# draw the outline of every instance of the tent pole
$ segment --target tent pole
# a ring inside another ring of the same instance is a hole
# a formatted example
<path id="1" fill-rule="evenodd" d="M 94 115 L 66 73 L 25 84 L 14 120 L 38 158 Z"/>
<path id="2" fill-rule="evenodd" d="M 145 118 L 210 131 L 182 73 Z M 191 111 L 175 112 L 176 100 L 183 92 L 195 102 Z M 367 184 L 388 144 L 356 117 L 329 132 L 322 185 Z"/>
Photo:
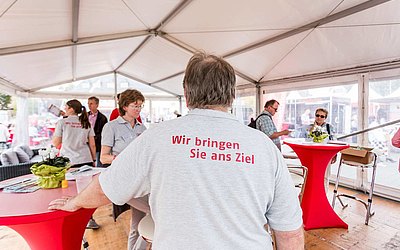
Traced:
<path id="1" fill-rule="evenodd" d="M 118 106 L 117 100 L 116 96 L 117 98 L 117 93 L 118 89 L 117 88 L 118 84 L 117 79 L 117 74 L 114 70 L 114 99 L 116 109 Z"/>

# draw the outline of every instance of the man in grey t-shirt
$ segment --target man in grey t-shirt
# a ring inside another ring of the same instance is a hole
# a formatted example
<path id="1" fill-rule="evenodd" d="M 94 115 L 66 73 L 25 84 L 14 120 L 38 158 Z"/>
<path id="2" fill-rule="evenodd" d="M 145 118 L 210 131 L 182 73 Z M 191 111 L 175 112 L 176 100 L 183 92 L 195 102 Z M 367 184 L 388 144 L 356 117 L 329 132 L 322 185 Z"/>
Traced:
<path id="1" fill-rule="evenodd" d="M 263 133 L 243 125 L 232 115 L 227 112 L 235 97 L 235 76 L 233 68 L 221 58 L 200 53 L 191 58 L 185 72 L 184 85 L 185 95 L 190 112 L 186 116 L 162 123 L 146 131 L 129 145 L 115 160 L 110 167 L 90 184 L 88 188 L 77 196 L 70 199 L 58 199 L 51 202 L 49 208 L 73 211 L 83 207 L 87 208 L 100 206 L 112 202 L 122 204 L 134 198 L 150 194 L 149 202 L 155 225 L 153 249 L 272 249 L 271 240 L 264 227 L 266 223 L 275 231 L 277 249 L 304 249 L 304 238 L 302 228 L 302 215 L 298 199 L 282 156 L 270 139 Z"/>

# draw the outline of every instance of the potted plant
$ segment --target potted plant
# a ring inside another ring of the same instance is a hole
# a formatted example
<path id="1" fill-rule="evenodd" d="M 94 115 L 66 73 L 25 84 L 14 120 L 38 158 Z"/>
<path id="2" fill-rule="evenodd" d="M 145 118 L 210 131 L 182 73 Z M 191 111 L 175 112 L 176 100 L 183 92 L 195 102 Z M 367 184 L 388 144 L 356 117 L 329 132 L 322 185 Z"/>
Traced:
<path id="1" fill-rule="evenodd" d="M 38 176 L 38 185 L 43 188 L 56 188 L 61 187 L 61 182 L 65 179 L 65 175 L 67 170 L 70 166 L 70 160 L 66 157 L 61 156 L 57 156 L 59 151 L 53 147 L 49 147 L 45 149 L 39 150 L 39 155 L 42 155 L 43 161 L 36 163 L 30 168 L 32 173 L 36 176 Z"/>
<path id="2" fill-rule="evenodd" d="M 309 134 L 309 137 L 312 138 L 313 142 L 320 143 L 324 142 L 324 141 L 329 135 L 322 130 L 321 126 L 314 125 Z"/>

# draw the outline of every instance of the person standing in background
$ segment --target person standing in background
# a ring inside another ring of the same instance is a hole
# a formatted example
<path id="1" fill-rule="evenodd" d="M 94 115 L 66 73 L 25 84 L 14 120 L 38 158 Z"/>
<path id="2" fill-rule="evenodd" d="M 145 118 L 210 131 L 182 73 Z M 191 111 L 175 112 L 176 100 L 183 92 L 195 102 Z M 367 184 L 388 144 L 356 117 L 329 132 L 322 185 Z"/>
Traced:
<path id="1" fill-rule="evenodd" d="M 397 132 L 395 134 L 392 139 L 392 145 L 398 148 L 400 148 L 400 127 Z M 398 169 L 400 173 L 400 158 L 399 160 L 399 165 Z"/>
<path id="2" fill-rule="evenodd" d="M 314 123 L 309 125 L 309 129 L 308 130 L 309 132 L 312 131 L 315 126 L 317 126 L 321 127 L 322 132 L 324 132 L 329 135 L 329 140 L 333 140 L 337 137 L 335 136 L 336 132 L 335 127 L 330 124 L 331 123 L 326 122 L 326 121 L 328 114 L 328 110 L 327 110 L 324 108 L 317 108 L 315 112 L 315 119 Z"/>
<path id="3" fill-rule="evenodd" d="M 57 148 L 61 145 L 60 154 L 69 158 L 72 165 L 72 167 L 80 167 L 86 165 L 94 166 L 96 155 L 95 143 L 94 138 L 95 135 L 92 127 L 91 127 L 85 107 L 84 108 L 78 100 L 75 99 L 67 101 L 65 108 L 65 112 L 67 117 L 58 121 L 55 130 L 52 141 L 54 146 Z"/>
<path id="4" fill-rule="evenodd" d="M 89 121 L 88 114 L 85 108 L 77 99 L 67 101 L 65 108 L 65 117 L 57 122 L 52 142 L 57 149 L 61 146 L 60 154 L 69 158 L 73 168 L 77 168 L 84 165 L 95 166 L 96 155 L 95 134 L 93 129 Z M 87 229 L 97 229 L 100 227 L 92 217 L 87 224 Z"/>
<path id="5" fill-rule="evenodd" d="M 112 112 L 110 115 L 110 117 L 109 121 L 113 121 L 114 120 L 120 116 L 119 108 L 117 106 Z M 120 93 L 118 93 L 116 97 L 117 104 L 118 102 L 119 104 Z M 142 118 L 141 120 L 140 113 L 138 117 L 137 116 L 137 121 L 141 123 L 142 123 Z"/>
<path id="6" fill-rule="evenodd" d="M 145 99 L 141 92 L 133 89 L 128 89 L 120 94 L 118 103 L 120 116 L 106 124 L 103 129 L 101 146 L 101 162 L 104 164 L 111 164 L 116 157 L 134 140 L 144 132 L 146 128 L 138 119 Z M 128 250 L 137 249 L 141 250 L 146 248 L 146 244 L 137 232 L 139 222 L 150 210 L 148 203 L 148 196 L 137 199 L 134 199 L 129 202 L 131 213 L 131 224 L 128 242 Z M 113 210 L 114 218 L 115 218 L 126 209 L 125 206 L 120 206 L 113 204 Z"/>
<path id="7" fill-rule="evenodd" d="M 10 135 L 8 129 L 4 124 L 0 122 L 0 153 L 1 151 L 1 150 L 6 149 L 8 148 L 7 143 L 8 140 Z"/>
<path id="8" fill-rule="evenodd" d="M 287 135 L 291 132 L 290 131 L 286 129 L 278 132 L 272 118 L 278 110 L 279 104 L 279 102 L 273 99 L 266 102 L 262 114 L 267 114 L 265 115 L 259 116 L 259 120 L 258 118 L 256 125 L 256 128 L 266 134 L 274 143 L 278 148 L 280 151 L 281 149 L 281 144 L 280 139 L 279 137 L 283 135 Z"/>
<path id="9" fill-rule="evenodd" d="M 119 117 L 120 113 L 119 112 L 119 108 L 117 107 L 111 112 L 109 120 L 110 122 L 114 120 Z M 117 104 L 119 103 L 120 93 L 118 93 L 115 99 L 116 99 Z"/>
<path id="10" fill-rule="evenodd" d="M 102 131 L 104 126 L 108 121 L 105 115 L 98 111 L 99 101 L 98 97 L 93 96 L 88 98 L 89 116 L 89 121 L 94 131 L 95 135 L 96 157 L 96 165 L 97 167 L 101 167 L 103 166 L 100 160 L 101 142 L 101 138 Z"/>

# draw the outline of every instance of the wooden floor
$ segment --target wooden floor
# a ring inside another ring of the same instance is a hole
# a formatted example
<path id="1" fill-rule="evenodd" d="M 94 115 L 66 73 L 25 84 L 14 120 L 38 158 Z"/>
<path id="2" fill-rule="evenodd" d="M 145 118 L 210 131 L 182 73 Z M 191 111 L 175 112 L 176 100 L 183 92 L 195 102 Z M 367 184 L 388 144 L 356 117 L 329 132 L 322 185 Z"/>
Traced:
<path id="1" fill-rule="evenodd" d="M 400 249 L 400 202 L 391 201 L 382 198 L 374 197 L 374 209 L 376 213 L 371 219 L 368 226 L 364 225 L 365 209 L 362 204 L 353 200 L 348 200 L 349 207 L 343 210 L 337 201 L 335 210 L 344 221 L 349 224 L 349 229 L 319 229 L 306 231 L 305 236 L 306 240 L 305 247 L 307 249 L 381 249 Z M 95 213 L 94 217 L 101 226 L 99 230 L 86 230 L 85 236 L 89 243 L 91 250 L 126 249 L 130 213 L 126 212 L 119 217 L 117 222 L 114 222 L 111 216 L 111 205 L 97 209 Z M 23 239 L 17 233 L 6 227 L 0 227 L 0 250 L 29 250 L 29 248 Z M 355 191 L 345 190 L 361 198 L 365 198 L 365 194 Z M 331 200 L 331 194 L 328 199 Z"/>

